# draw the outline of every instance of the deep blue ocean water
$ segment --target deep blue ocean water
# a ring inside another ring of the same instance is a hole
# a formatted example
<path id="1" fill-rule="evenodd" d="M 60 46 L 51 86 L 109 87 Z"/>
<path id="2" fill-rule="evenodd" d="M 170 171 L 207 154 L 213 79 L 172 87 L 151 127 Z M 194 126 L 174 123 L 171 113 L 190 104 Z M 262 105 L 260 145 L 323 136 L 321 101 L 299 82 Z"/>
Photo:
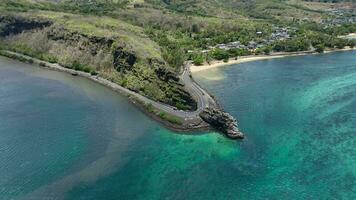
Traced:
<path id="1" fill-rule="evenodd" d="M 248 137 L 242 141 L 232 141 L 217 133 L 182 135 L 168 130 L 147 117 L 121 96 L 99 85 L 82 78 L 43 69 L 0 57 L 0 199 L 164 199 L 356 199 L 356 51 L 318 55 L 293 57 L 245 63 L 199 73 L 193 77 L 217 98 L 224 108 L 238 119 L 240 128 Z"/>

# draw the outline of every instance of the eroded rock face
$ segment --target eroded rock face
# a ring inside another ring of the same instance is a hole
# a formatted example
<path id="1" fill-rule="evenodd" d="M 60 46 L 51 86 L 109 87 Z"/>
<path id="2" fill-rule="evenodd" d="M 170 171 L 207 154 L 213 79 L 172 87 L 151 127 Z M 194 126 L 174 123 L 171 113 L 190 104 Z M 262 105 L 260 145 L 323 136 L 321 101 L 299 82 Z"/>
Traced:
<path id="1" fill-rule="evenodd" d="M 229 114 L 219 109 L 213 108 L 206 108 L 199 114 L 202 119 L 216 129 L 222 132 L 228 137 L 234 139 L 243 139 L 244 137 L 243 133 L 241 133 L 238 129 L 236 120 Z"/>
<path id="2" fill-rule="evenodd" d="M 109 53 L 110 53 L 112 44 L 114 43 L 114 39 L 111 38 L 101 37 L 91 35 L 87 35 L 72 31 L 68 30 L 65 28 L 61 26 L 51 26 L 51 27 L 45 30 L 48 39 L 59 43 L 64 43 L 69 46 L 77 46 L 79 50 L 84 51 L 90 53 L 91 57 L 96 55 L 104 50 Z"/>
<path id="3" fill-rule="evenodd" d="M 36 20 L 29 20 L 21 17 L 7 16 L 0 16 L 0 37 L 4 37 L 21 33 L 24 31 L 36 29 L 41 29 L 48 26 L 52 25 L 52 22 L 38 19 Z"/>
<path id="4" fill-rule="evenodd" d="M 125 70 L 132 70 L 133 67 L 137 59 L 137 58 L 134 53 L 128 52 L 129 51 L 124 51 L 123 48 L 117 48 L 113 51 L 114 65 L 116 70 L 120 72 L 124 71 Z"/>

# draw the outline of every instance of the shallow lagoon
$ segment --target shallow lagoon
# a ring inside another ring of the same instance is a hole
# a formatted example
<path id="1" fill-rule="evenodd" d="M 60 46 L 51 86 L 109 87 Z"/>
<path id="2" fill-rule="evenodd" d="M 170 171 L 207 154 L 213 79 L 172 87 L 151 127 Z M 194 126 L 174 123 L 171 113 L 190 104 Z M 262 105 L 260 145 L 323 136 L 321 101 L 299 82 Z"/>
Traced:
<path id="1" fill-rule="evenodd" d="M 82 78 L 34 67 L 4 58 L 0 58 L 0 172 L 0 199 L 197 199 L 355 199 L 356 189 L 356 51 L 311 56 L 293 57 L 246 63 L 219 69 L 219 79 L 206 78 L 203 72 L 194 78 L 218 98 L 225 109 L 239 119 L 240 128 L 247 134 L 247 139 L 242 141 L 231 141 L 218 134 L 182 135 L 171 132 L 142 114 L 123 97 L 101 86 Z"/>

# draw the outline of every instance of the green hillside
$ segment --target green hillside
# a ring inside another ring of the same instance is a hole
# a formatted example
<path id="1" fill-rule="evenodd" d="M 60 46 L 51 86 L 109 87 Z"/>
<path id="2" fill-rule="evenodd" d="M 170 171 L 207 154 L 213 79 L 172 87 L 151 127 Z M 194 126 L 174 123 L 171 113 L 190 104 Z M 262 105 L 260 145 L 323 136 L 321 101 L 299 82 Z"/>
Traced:
<path id="1" fill-rule="evenodd" d="M 9 49 L 80 70 L 85 70 L 109 79 L 123 86 L 156 100 L 176 106 L 181 109 L 194 109 L 196 104 L 180 82 L 178 76 L 185 61 L 191 59 L 197 64 L 215 59 L 224 60 L 242 55 L 259 54 L 267 54 L 273 51 L 301 51 L 315 49 L 322 51 L 326 48 L 342 48 L 346 46 L 353 46 L 354 42 L 338 38 L 337 36 L 356 31 L 354 10 L 347 1 L 336 4 L 312 2 L 295 0 L 133 0 L 3 0 L 0 3 L 0 39 L 2 48 Z M 229 47 L 231 42 L 236 46 Z"/>

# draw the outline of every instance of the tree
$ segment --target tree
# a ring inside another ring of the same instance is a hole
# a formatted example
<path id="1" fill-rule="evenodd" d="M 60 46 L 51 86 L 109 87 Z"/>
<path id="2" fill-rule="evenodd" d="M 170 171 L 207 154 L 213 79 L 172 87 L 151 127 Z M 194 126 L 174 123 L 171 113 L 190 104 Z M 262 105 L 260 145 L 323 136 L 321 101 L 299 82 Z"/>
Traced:
<path id="1" fill-rule="evenodd" d="M 185 60 L 185 55 L 182 49 L 165 49 L 162 54 L 163 57 L 167 62 L 169 64 L 173 67 L 177 69 L 182 66 Z"/>
<path id="2" fill-rule="evenodd" d="M 234 49 L 229 49 L 228 52 L 230 56 L 230 57 L 234 57 L 239 56 L 239 50 L 236 48 L 232 48 Z"/>
<path id="3" fill-rule="evenodd" d="M 212 54 L 213 58 L 215 58 L 217 60 L 224 60 L 229 59 L 229 53 L 227 51 L 220 49 L 215 49 Z"/>
<path id="4" fill-rule="evenodd" d="M 263 50 L 266 55 L 269 55 L 271 53 L 272 49 L 272 47 L 268 46 L 266 46 L 266 48 L 265 46 Z"/>
<path id="5" fill-rule="evenodd" d="M 340 41 L 338 43 L 337 41 L 336 48 L 341 49 L 343 49 L 346 45 L 344 42 Z"/>

